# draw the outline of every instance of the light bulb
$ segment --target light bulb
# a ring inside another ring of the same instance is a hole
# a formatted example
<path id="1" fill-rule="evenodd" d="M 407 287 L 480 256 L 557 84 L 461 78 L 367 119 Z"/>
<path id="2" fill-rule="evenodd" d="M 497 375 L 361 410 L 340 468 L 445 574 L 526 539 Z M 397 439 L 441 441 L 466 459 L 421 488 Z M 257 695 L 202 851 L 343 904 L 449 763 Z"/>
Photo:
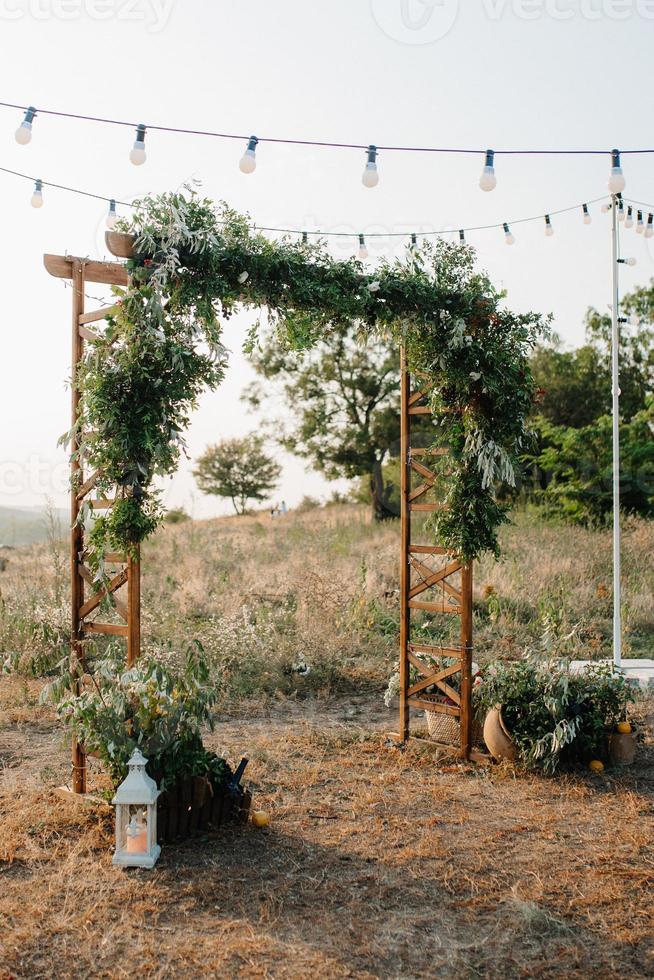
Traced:
<path id="1" fill-rule="evenodd" d="M 410 242 L 409 247 L 411 251 L 416 251 L 417 249 L 417 236 L 415 233 L 411 233 Z"/>
<path id="2" fill-rule="evenodd" d="M 554 230 L 549 215 L 545 215 L 545 236 L 549 237 L 553 236 Z"/>
<path id="3" fill-rule="evenodd" d="M 25 113 L 24 120 L 15 132 L 15 136 L 16 142 L 22 145 L 26 145 L 31 141 L 32 135 L 32 122 L 36 113 L 35 107 L 30 106 Z"/>
<path id="4" fill-rule="evenodd" d="M 624 223 L 626 229 L 633 227 L 633 211 L 631 206 L 628 206 L 627 211 L 626 217 Z"/>
<path id="5" fill-rule="evenodd" d="M 590 214 L 589 209 L 587 204 L 583 204 L 582 209 L 583 207 L 583 220 L 584 224 L 588 225 L 591 223 L 592 219 Z"/>
<path id="6" fill-rule="evenodd" d="M 367 152 L 367 162 L 362 175 L 362 183 L 367 187 L 371 188 L 377 185 L 379 181 L 379 177 L 376 160 L 377 154 L 377 148 L 373 145 L 369 145 Z"/>
<path id="7" fill-rule="evenodd" d="M 645 226 L 644 227 L 643 215 L 642 211 L 638 209 L 637 214 L 636 232 L 639 234 L 643 234 Z"/>
<path id="8" fill-rule="evenodd" d="M 359 234 L 359 246 L 358 255 L 359 259 L 363 260 L 367 259 L 369 254 L 366 246 L 364 234 Z"/>
<path id="9" fill-rule="evenodd" d="M 302 244 L 307 246 L 308 242 L 308 234 L 305 230 L 302 233 Z"/>
<path id="10" fill-rule="evenodd" d="M 256 148 L 258 141 L 257 137 L 251 136 L 249 140 L 245 151 L 239 162 L 240 171 L 246 174 L 249 174 L 254 172 L 256 168 Z"/>
<path id="11" fill-rule="evenodd" d="M 511 232 L 508 223 L 503 223 L 503 228 L 505 236 L 505 243 L 508 245 L 513 245 L 515 242 L 515 238 Z"/>
<path id="12" fill-rule="evenodd" d="M 494 167 L 494 150 L 486 150 L 485 164 L 479 181 L 479 185 L 482 190 L 488 192 L 493 190 L 496 186 L 497 182 Z"/>
<path id="13" fill-rule="evenodd" d="M 32 207 L 37 208 L 41 208 L 43 204 L 42 185 L 42 180 L 38 179 L 35 182 L 35 186 L 33 194 L 31 198 L 31 203 Z"/>
<path id="14" fill-rule="evenodd" d="M 618 194 L 625 190 L 626 183 L 621 166 L 620 153 L 618 149 L 611 150 L 612 163 L 608 185 L 608 189 L 611 194 Z"/>
<path id="15" fill-rule="evenodd" d="M 624 203 L 621 197 L 620 197 L 618 202 L 617 219 L 619 222 L 623 222 L 625 219 L 625 212 Z"/>
<path id="16" fill-rule="evenodd" d="M 466 245 L 465 232 L 463 229 L 459 229 L 459 244 L 462 245 Z"/>
<path id="17" fill-rule="evenodd" d="M 651 238 L 654 233 L 654 214 L 649 213 L 647 223 L 644 234 L 645 238 Z"/>
<path id="18" fill-rule="evenodd" d="M 601 209 L 602 213 L 608 213 L 611 209 L 611 205 L 609 202 L 605 202 L 601 205 Z"/>
<path id="19" fill-rule="evenodd" d="M 114 228 L 116 224 L 118 219 L 116 209 L 116 202 L 112 199 L 109 204 L 109 208 L 106 219 L 106 226 L 110 231 Z"/>
<path id="20" fill-rule="evenodd" d="M 146 161 L 145 140 L 146 128 L 144 124 L 139 124 L 136 130 L 136 138 L 131 151 L 130 150 L 129 158 L 132 164 L 137 166 L 141 165 Z"/>
<path id="21" fill-rule="evenodd" d="M 626 264 L 631 267 L 633 267 L 637 264 L 637 260 L 635 257 L 631 257 L 626 260 Z"/>

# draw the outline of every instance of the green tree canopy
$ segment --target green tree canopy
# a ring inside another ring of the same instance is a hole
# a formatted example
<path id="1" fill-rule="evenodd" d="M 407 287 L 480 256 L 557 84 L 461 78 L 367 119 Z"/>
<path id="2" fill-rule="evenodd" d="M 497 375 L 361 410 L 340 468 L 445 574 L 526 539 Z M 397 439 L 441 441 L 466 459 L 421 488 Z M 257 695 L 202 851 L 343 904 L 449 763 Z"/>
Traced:
<path id="1" fill-rule="evenodd" d="M 281 466 L 265 453 L 262 437 L 255 435 L 250 435 L 243 438 L 226 439 L 208 447 L 198 460 L 194 473 L 198 486 L 204 493 L 212 494 L 230 499 L 236 512 L 240 514 L 245 512 L 248 501 L 263 501 L 277 485 L 281 470 Z"/>
<path id="2" fill-rule="evenodd" d="M 327 479 L 363 477 L 368 481 L 375 519 L 396 515 L 396 508 L 389 506 L 382 465 L 388 456 L 399 451 L 399 359 L 396 343 L 372 336 L 357 339 L 353 324 L 343 323 L 338 325 L 308 352 L 283 351 L 276 336 L 269 334 L 253 352 L 252 361 L 257 372 L 267 382 L 276 381 L 290 415 L 290 421 L 273 421 L 277 437 L 285 449 L 310 461 Z M 256 383 L 247 390 L 245 397 L 252 407 L 259 408 L 270 396 L 269 389 Z"/>

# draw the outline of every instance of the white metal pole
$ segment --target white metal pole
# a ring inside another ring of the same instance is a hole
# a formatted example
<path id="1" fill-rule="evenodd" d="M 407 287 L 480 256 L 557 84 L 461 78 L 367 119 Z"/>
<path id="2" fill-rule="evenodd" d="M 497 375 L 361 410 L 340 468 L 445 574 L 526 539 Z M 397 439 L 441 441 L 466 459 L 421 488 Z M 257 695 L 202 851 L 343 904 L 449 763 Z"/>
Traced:
<path id="1" fill-rule="evenodd" d="M 616 667 L 621 667 L 621 592 L 620 475 L 619 420 L 619 279 L 618 242 L 617 238 L 618 226 L 617 219 L 618 199 L 615 193 L 612 197 L 612 338 L 611 350 L 612 372 L 612 435 L 613 505 L 613 662 Z"/>

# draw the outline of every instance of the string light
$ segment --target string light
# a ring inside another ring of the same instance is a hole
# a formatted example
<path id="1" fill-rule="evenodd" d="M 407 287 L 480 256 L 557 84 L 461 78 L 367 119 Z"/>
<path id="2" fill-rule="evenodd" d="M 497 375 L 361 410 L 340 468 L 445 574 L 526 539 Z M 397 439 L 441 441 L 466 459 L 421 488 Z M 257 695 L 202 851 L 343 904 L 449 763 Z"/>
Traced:
<path id="1" fill-rule="evenodd" d="M 129 158 L 132 164 L 138 166 L 142 165 L 146 161 L 145 140 L 146 128 L 144 124 L 138 124 L 136 131 L 136 138 L 129 155 Z"/>
<path id="2" fill-rule="evenodd" d="M 591 224 L 592 218 L 589 211 L 588 205 L 585 202 L 582 206 L 583 216 L 583 222 L 587 225 Z"/>
<path id="3" fill-rule="evenodd" d="M 495 151 L 487 149 L 485 159 L 485 164 L 479 180 L 479 185 L 482 190 L 488 192 L 492 191 L 496 187 L 497 181 L 494 166 L 494 159 Z"/>
<path id="4" fill-rule="evenodd" d="M 505 243 L 508 245 L 513 245 L 515 242 L 515 238 L 511 232 L 509 226 L 507 222 L 503 222 L 503 227 L 505 238 Z"/>
<path id="5" fill-rule="evenodd" d="M 364 235 L 360 233 L 359 238 L 359 246 L 358 255 L 359 259 L 364 260 L 368 258 L 369 254 L 366 244 Z"/>
<path id="6" fill-rule="evenodd" d="M 109 203 L 109 207 L 106 219 L 106 226 L 110 231 L 114 228 L 117 222 L 118 218 L 116 208 L 116 202 L 113 198 Z"/>
<path id="7" fill-rule="evenodd" d="M 377 185 L 379 181 L 379 175 L 376 161 L 377 155 L 377 148 L 373 145 L 369 145 L 367 152 L 367 162 L 362 175 L 362 183 L 367 187 L 371 188 Z"/>
<path id="8" fill-rule="evenodd" d="M 308 235 L 307 231 L 303 231 L 302 234 L 302 244 L 307 246 L 308 242 Z"/>
<path id="9" fill-rule="evenodd" d="M 42 191 L 43 183 L 41 179 L 36 179 L 34 189 L 31 199 L 31 206 L 38 209 L 42 207 L 43 203 L 43 196 Z"/>
<path id="10" fill-rule="evenodd" d="M 545 235 L 548 237 L 553 237 L 554 231 L 549 214 L 545 214 Z"/>
<path id="11" fill-rule="evenodd" d="M 22 145 L 28 144 L 32 138 L 32 122 L 36 113 L 36 109 L 31 105 L 25 112 L 24 119 L 16 131 L 15 136 L 16 142 Z"/>
<path id="12" fill-rule="evenodd" d="M 460 229 L 459 232 L 459 243 L 460 245 L 464 245 L 466 244 L 465 233 L 464 229 Z"/>
<path id="13" fill-rule="evenodd" d="M 637 214 L 636 233 L 643 234 L 644 230 L 643 212 L 638 209 Z"/>
<path id="14" fill-rule="evenodd" d="M 624 226 L 628 229 L 633 226 L 633 210 L 631 206 L 628 206 L 627 211 L 626 217 L 624 221 Z"/>
<path id="15" fill-rule="evenodd" d="M 417 237 L 416 233 L 411 233 L 410 239 L 410 243 L 409 247 L 411 251 L 416 251 L 417 249 Z"/>
<path id="16" fill-rule="evenodd" d="M 644 234 L 644 238 L 651 238 L 654 233 L 654 214 L 649 213 L 647 223 Z"/>
<path id="17" fill-rule="evenodd" d="M 246 149 L 239 162 L 239 168 L 243 173 L 248 174 L 253 173 L 256 168 L 256 147 L 258 143 L 258 138 L 255 136 L 251 136 L 248 141 Z"/>
<path id="18" fill-rule="evenodd" d="M 635 257 L 630 257 L 626 259 L 622 258 L 617 259 L 618 264 L 624 264 L 633 267 L 638 263 Z"/>
<path id="19" fill-rule="evenodd" d="M 623 222 L 625 218 L 625 211 L 624 202 L 621 196 L 619 196 L 618 205 L 617 219 L 619 222 Z"/>
<path id="20" fill-rule="evenodd" d="M 611 209 L 612 206 L 610 202 L 605 202 L 601 205 L 601 209 L 602 213 L 608 213 Z"/>
<path id="21" fill-rule="evenodd" d="M 617 148 L 611 151 L 611 157 L 612 163 L 608 185 L 608 189 L 611 194 L 615 194 L 625 191 L 626 183 L 622 170 L 620 152 Z"/>

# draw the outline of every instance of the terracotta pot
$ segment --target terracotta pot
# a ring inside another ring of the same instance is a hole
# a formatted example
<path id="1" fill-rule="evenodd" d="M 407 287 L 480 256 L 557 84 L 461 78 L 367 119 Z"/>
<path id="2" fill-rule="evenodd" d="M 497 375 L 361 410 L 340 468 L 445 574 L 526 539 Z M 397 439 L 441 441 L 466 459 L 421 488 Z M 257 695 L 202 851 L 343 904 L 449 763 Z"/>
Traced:
<path id="1" fill-rule="evenodd" d="M 616 765 L 629 765 L 633 764 L 636 750 L 636 739 L 634 733 L 614 733 L 609 736 L 609 756 L 611 764 Z"/>
<path id="2" fill-rule="evenodd" d="M 508 732 L 503 720 L 501 706 L 499 706 L 490 710 L 486 716 L 483 728 L 483 735 L 484 741 L 490 753 L 494 758 L 515 761 L 517 754 L 517 749 Z"/>

